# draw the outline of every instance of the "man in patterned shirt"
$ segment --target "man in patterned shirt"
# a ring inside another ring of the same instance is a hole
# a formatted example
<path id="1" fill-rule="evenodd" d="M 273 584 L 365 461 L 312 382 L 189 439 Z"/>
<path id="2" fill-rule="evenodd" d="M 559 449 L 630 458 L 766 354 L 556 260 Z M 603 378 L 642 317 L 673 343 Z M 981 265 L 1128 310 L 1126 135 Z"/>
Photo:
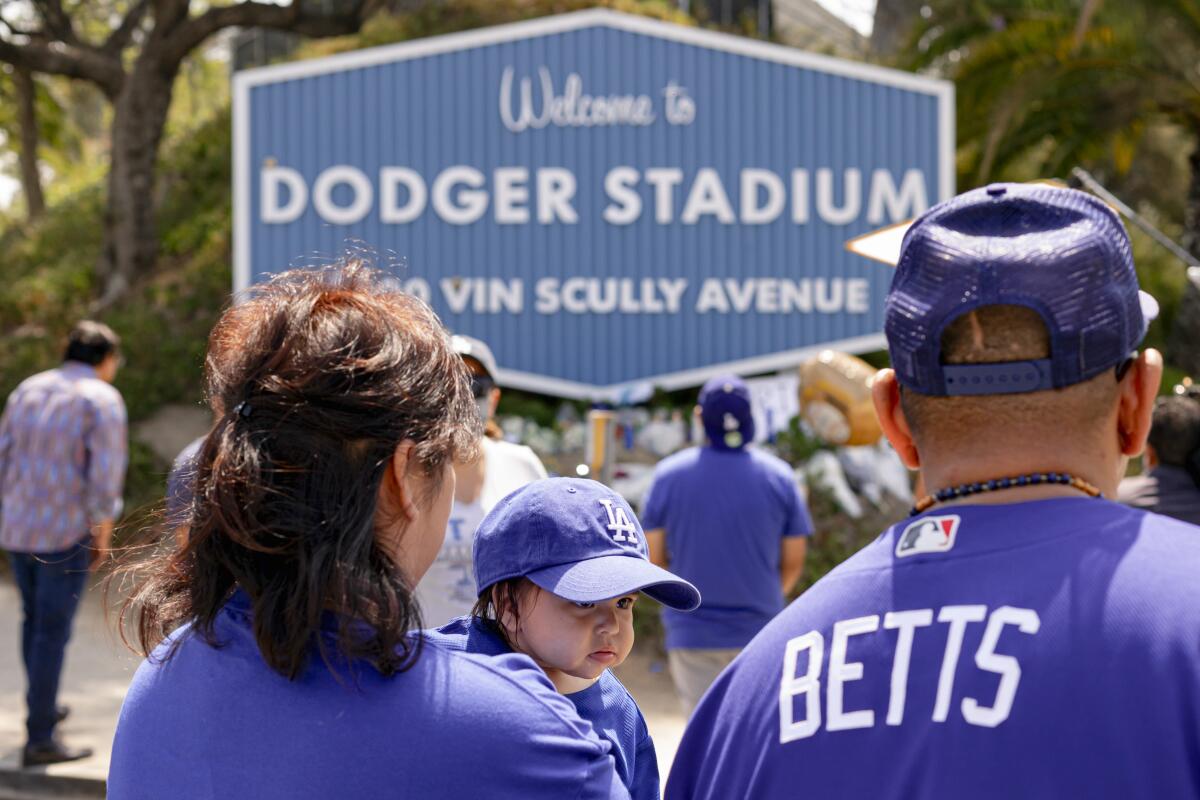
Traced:
<path id="1" fill-rule="evenodd" d="M 0 420 L 0 547 L 7 551 L 23 603 L 22 655 L 28 681 L 27 743 L 22 754 L 24 767 L 89 757 L 91 749 L 66 747 L 54 737 L 55 726 L 68 712 L 55 704 L 71 624 L 90 570 L 107 557 L 115 518 L 120 514 L 127 457 L 126 414 L 122 396 L 111 385 L 120 363 L 118 336 L 108 327 L 96 322 L 82 321 L 71 331 L 62 366 L 27 378 L 10 396 Z"/>

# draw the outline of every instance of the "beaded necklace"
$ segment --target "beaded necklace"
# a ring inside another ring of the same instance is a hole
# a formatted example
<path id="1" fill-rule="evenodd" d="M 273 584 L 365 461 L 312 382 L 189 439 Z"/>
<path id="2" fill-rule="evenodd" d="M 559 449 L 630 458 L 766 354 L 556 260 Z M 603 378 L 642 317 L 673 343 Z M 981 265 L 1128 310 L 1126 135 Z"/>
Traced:
<path id="1" fill-rule="evenodd" d="M 937 503 L 981 493 L 1019 487 L 1043 484 L 1056 484 L 1069 486 L 1082 492 L 1091 497 L 1103 497 L 1101 490 L 1083 479 L 1066 473 L 1043 472 L 990 480 L 983 482 L 966 483 L 942 489 L 931 495 L 926 495 L 918 500 L 909 512 L 911 517 L 924 512 Z"/>

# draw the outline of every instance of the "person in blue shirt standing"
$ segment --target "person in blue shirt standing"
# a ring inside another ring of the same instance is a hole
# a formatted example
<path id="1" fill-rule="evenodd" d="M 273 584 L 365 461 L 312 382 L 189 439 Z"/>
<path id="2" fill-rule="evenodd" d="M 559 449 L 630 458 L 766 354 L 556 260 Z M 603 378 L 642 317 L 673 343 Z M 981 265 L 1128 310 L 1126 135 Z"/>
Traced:
<path id="1" fill-rule="evenodd" d="M 121 615 L 147 654 L 126 696 L 116 731 L 107 786 L 111 800 L 141 798 L 348 798 L 518 797 L 626 799 L 609 747 L 525 655 L 486 658 L 435 647 L 408 631 L 422 627 L 413 588 L 439 551 L 454 495 L 454 461 L 472 456 L 481 428 L 465 367 L 431 309 L 361 263 L 353 261 L 323 270 L 285 272 L 225 312 L 212 331 L 206 363 L 207 395 L 220 416 L 199 450 L 188 536 L 180 549 L 158 548 L 147 563 L 130 565 L 139 581 Z"/>
<path id="2" fill-rule="evenodd" d="M 700 595 L 693 586 L 648 561 L 643 530 L 627 501 L 602 484 L 588 480 L 560 478 L 536 481 L 508 495 L 482 521 L 475 538 L 473 560 L 479 600 L 473 612 L 427 634 L 433 642 L 452 648 L 491 656 L 517 652 L 531 656 L 558 689 L 612 746 L 618 774 L 634 800 L 658 800 L 660 789 L 655 750 L 644 719 L 633 698 L 611 671 L 624 661 L 634 644 L 633 609 L 639 591 L 683 613 L 700 605 Z"/>
<path id="3" fill-rule="evenodd" d="M 127 418 L 122 396 L 112 384 L 120 365 L 119 338 L 108 326 L 92 321 L 81 321 L 70 331 L 63 365 L 24 380 L 8 399 L 0 424 L 0 547 L 8 551 L 24 612 L 20 649 L 27 677 L 27 742 L 22 752 L 22 766 L 35 766 L 90 757 L 92 749 L 69 747 L 55 736 L 56 727 L 69 713 L 56 699 L 73 620 L 83 593 L 90 567 L 97 567 L 108 555 L 115 519 L 120 515 L 127 458 Z"/>
<path id="4" fill-rule="evenodd" d="M 787 796 L 801 787 L 813 797 L 931 798 L 1200 797 L 1200 528 L 1111 502 L 1129 460 L 1144 449 L 1162 371 L 1161 357 L 1152 349 L 1139 350 L 1154 302 L 1139 293 L 1128 236 L 1115 212 L 1089 194 L 1047 185 L 997 184 L 965 193 L 925 212 L 908 231 L 886 303 L 885 327 L 893 369 L 880 371 L 873 383 L 874 404 L 884 432 L 908 467 L 920 470 L 928 491 L 906 518 L 825 576 L 764 629 L 714 685 L 688 724 L 667 785 L 670 800 Z"/>
<path id="5" fill-rule="evenodd" d="M 755 436 L 749 390 L 741 379 L 729 375 L 712 378 L 702 387 L 697 408 L 708 443 L 673 455 L 658 464 L 641 512 L 652 560 L 694 584 L 704 596 L 704 605 L 691 615 L 664 608 L 662 615 L 670 670 L 685 714 L 690 714 L 711 683 L 763 626 L 784 608 L 784 596 L 793 588 L 803 570 L 807 536 L 812 533 L 812 523 L 791 468 L 776 456 L 748 446 Z"/>

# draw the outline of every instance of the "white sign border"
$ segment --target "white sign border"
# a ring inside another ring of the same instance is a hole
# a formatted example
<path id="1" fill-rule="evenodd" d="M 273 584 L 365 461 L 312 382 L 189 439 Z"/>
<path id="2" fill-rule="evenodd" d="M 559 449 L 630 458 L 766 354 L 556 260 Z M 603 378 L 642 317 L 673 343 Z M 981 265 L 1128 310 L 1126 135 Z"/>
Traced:
<path id="1" fill-rule="evenodd" d="M 607 9 L 592 9 L 372 48 L 332 56 L 240 71 L 233 75 L 233 272 L 235 301 L 250 285 L 251 166 L 249 162 L 250 132 L 250 92 L 252 87 L 486 46 L 494 44 L 594 27 L 607 27 L 844 77 L 930 94 L 938 99 L 939 201 L 955 195 L 955 88 L 952 82 L 858 62 L 854 62 L 743 37 L 670 23 Z M 617 399 L 637 387 L 650 384 L 669 390 L 697 385 L 719 373 L 753 374 L 791 367 L 823 349 L 866 352 L 887 347 L 882 333 L 865 336 L 684 371 L 659 375 L 611 386 L 597 386 L 500 368 L 497 377 L 500 385 L 575 399 Z"/>

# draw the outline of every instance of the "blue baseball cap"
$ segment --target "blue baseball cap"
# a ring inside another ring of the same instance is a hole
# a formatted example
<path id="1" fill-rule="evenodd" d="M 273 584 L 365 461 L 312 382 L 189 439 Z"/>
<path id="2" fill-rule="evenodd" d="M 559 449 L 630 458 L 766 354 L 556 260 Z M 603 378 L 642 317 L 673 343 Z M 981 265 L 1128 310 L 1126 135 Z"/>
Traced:
<path id="1" fill-rule="evenodd" d="M 730 374 L 717 376 L 706 382 L 700 390 L 699 399 L 702 424 L 713 448 L 723 450 L 737 450 L 754 440 L 755 430 L 750 393 L 746 384 L 739 377 Z"/>
<path id="2" fill-rule="evenodd" d="M 1158 307 L 1153 298 L 1139 291 L 1128 235 L 1117 214 L 1091 194 L 1049 185 L 999 183 L 965 193 L 934 207 L 917 219 L 906 233 L 886 304 L 885 329 L 893 367 L 900 385 L 925 395 L 940 396 L 1020 393 L 1066 387 L 1091 378 L 1129 358 L 1138 347 Z M 952 321 L 972 309 L 992 305 L 1018 305 L 1038 312 L 1050 333 L 1049 359 L 966 365 L 944 365 L 940 359 L 941 334 Z"/>
<path id="3" fill-rule="evenodd" d="M 475 533 L 473 558 L 478 594 L 502 580 L 523 576 L 547 591 L 574 602 L 597 602 L 640 591 L 668 607 L 683 611 L 693 610 L 700 605 L 700 595 L 695 586 L 649 561 L 644 532 L 628 503 L 605 485 L 588 479 L 552 478 L 532 482 L 505 497 L 487 514 Z"/>

